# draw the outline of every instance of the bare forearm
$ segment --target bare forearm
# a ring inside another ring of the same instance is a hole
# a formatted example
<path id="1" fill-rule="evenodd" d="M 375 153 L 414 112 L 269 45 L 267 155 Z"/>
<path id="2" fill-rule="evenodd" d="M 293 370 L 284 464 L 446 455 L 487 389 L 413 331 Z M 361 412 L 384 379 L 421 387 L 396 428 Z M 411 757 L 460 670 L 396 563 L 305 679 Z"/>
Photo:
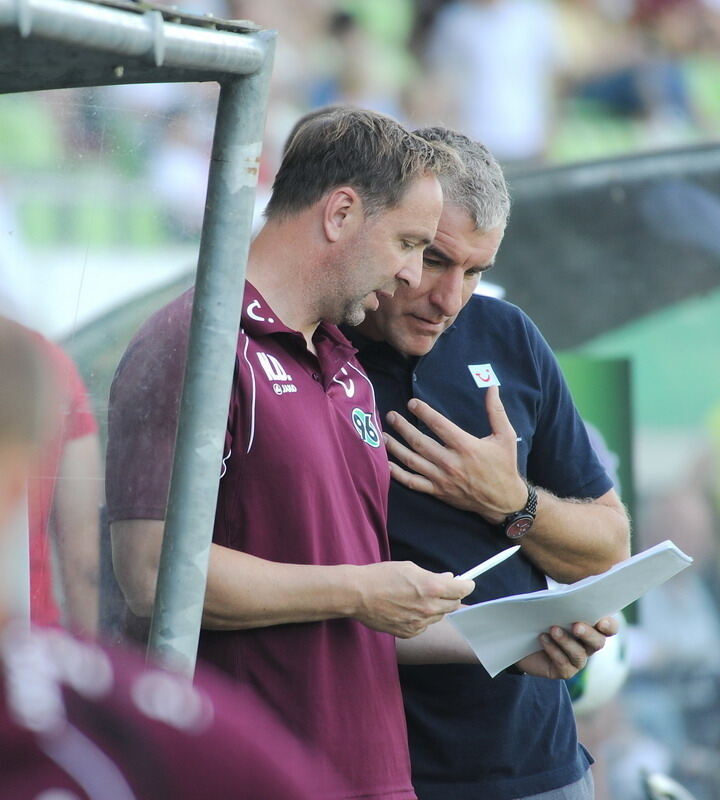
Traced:
<path id="1" fill-rule="evenodd" d="M 373 629 L 405 638 L 416 635 L 444 615 L 459 608 L 460 602 L 474 587 L 471 581 L 459 581 L 449 573 L 436 575 L 410 562 L 386 562 L 364 565 L 309 565 L 272 562 L 212 543 L 210 551 L 203 623 L 204 627 L 219 630 L 245 629 L 290 623 L 302 623 L 342 617 L 351 617 Z M 118 581 L 133 612 L 139 616 L 150 617 L 154 600 L 164 526 L 162 520 L 127 520 L 112 524 L 113 560 Z"/>
<path id="2" fill-rule="evenodd" d="M 443 619 L 427 628 L 424 632 L 410 639 L 396 639 L 396 647 L 398 663 L 407 664 L 480 663 L 469 644 L 447 620 Z"/>
<path id="3" fill-rule="evenodd" d="M 373 629 L 404 638 L 416 636 L 447 613 L 459 609 L 460 600 L 475 588 L 471 581 L 455 579 L 451 573 L 437 574 L 425 570 L 410 562 L 386 562 L 364 565 L 300 565 L 269 562 L 247 554 L 214 545 L 211 551 L 204 619 L 205 627 L 217 629 L 243 629 L 290 623 L 298 623 L 345 617 L 354 619 Z"/>
<path id="4" fill-rule="evenodd" d="M 349 567 L 321 567 L 276 563 L 212 543 L 210 549 L 202 627 L 218 630 L 242 629 L 296 622 L 307 622 L 343 616 L 351 611 L 349 599 L 351 583 L 348 576 Z M 130 607 L 137 616 L 149 617 L 152 612 L 160 560 L 164 523 L 159 520 L 131 520 L 112 524 L 113 556 L 116 574 Z"/>
<path id="5" fill-rule="evenodd" d="M 74 630 L 93 635 L 98 632 L 99 612 L 99 592 L 98 561 L 85 553 L 88 562 L 82 565 L 74 564 L 70 570 L 63 568 L 64 602 L 64 617 L 67 625 Z"/>
<path id="6" fill-rule="evenodd" d="M 92 434 L 66 443 L 58 474 L 51 519 L 51 528 L 55 543 L 64 601 L 64 622 L 74 629 L 91 634 L 97 632 L 99 608 L 99 510 L 103 501 L 102 486 L 102 472 L 97 435 Z"/>
<path id="7" fill-rule="evenodd" d="M 558 498 L 542 489 L 538 489 L 538 506 L 536 519 L 531 530 L 522 541 L 523 552 L 539 567 L 553 579 L 565 583 L 570 583 L 591 575 L 600 573 L 629 556 L 629 522 L 624 508 L 613 491 L 594 501 L 571 500 Z"/>
<path id="8" fill-rule="evenodd" d="M 245 553 L 214 545 L 211 549 L 203 621 L 203 627 L 217 630 L 254 628 L 289 623 L 311 622 L 350 615 L 358 599 L 352 576 L 354 567 L 350 566 L 321 566 L 286 564 L 266 561 Z"/>

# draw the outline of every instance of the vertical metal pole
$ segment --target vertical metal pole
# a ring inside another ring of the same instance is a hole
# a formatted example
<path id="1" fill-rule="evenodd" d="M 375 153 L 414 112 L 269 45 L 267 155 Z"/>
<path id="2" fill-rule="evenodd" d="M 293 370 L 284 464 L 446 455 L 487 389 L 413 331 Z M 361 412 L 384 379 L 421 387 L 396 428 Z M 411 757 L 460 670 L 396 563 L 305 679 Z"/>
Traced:
<path id="1" fill-rule="evenodd" d="M 219 481 L 251 231 L 255 192 L 275 38 L 274 31 L 252 35 L 261 40 L 267 54 L 260 72 L 228 81 L 221 86 L 199 257 L 186 368 L 155 604 L 148 648 L 149 655 L 176 670 L 192 677 L 197 653 Z"/>

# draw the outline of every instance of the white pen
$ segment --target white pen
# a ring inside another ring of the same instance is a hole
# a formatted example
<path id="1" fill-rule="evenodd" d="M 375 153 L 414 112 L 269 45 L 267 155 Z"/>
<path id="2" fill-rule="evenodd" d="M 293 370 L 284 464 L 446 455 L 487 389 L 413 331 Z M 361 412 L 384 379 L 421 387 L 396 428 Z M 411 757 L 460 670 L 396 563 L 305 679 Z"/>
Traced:
<path id="1" fill-rule="evenodd" d="M 483 573 L 491 569 L 514 554 L 520 549 L 520 545 L 515 545 L 504 550 L 487 559 L 464 573 L 455 577 L 459 579 L 474 579 Z"/>

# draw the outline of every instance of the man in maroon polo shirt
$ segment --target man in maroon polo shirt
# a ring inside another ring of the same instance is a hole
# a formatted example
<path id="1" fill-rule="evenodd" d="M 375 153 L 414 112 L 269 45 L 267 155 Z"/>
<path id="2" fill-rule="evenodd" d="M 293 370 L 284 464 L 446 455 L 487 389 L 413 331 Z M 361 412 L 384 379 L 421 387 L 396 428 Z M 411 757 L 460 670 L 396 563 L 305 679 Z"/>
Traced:
<path id="1" fill-rule="evenodd" d="M 186 679 L 146 665 L 140 656 L 82 641 L 59 629 L 30 629 L 27 622 L 13 617 L 8 587 L 13 586 L 14 542 L 5 527 L 20 503 L 38 446 L 43 446 L 54 427 L 48 420 L 52 401 L 51 382 L 37 342 L 24 328 L 0 317 L 0 505 L 0 784 L 0 797 L 15 800 L 174 800 L 203 798 L 257 800 L 273 798 L 315 800 L 323 795 L 311 770 L 316 761 L 247 687 L 232 687 L 200 670 L 194 686 Z"/>
<path id="2" fill-rule="evenodd" d="M 448 164 L 448 153 L 413 136 L 394 120 L 369 112 L 345 109 L 306 127 L 288 151 L 275 181 L 265 226 L 252 244 L 223 461 L 199 655 L 255 689 L 286 720 L 292 731 L 321 751 L 352 788 L 333 796 L 413 799 L 394 637 L 411 637 L 456 608 L 474 584 L 425 571 L 412 563 L 390 563 L 385 524 L 389 472 L 371 386 L 354 357 L 354 351 L 332 323 L 357 323 L 400 284 L 418 286 L 424 249 L 433 238 L 443 202 L 436 173 Z M 117 574 L 133 612 L 148 617 L 152 605 L 162 536 L 191 304 L 190 292 L 155 314 L 133 339 L 117 371 L 110 397 L 107 490 Z"/>

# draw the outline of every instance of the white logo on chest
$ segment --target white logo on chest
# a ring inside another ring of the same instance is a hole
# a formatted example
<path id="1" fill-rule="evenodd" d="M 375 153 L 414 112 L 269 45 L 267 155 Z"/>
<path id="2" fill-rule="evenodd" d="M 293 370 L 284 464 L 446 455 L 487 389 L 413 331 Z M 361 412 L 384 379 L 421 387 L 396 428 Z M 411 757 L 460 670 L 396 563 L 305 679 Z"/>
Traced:
<path id="1" fill-rule="evenodd" d="M 500 382 L 495 374 L 491 364 L 480 364 L 476 365 L 467 365 L 473 379 L 479 388 L 486 388 L 492 386 L 501 386 Z"/>
<path id="2" fill-rule="evenodd" d="M 355 385 L 353 379 L 349 378 L 349 374 L 346 368 L 342 367 L 340 373 L 348 380 L 336 377 L 338 376 L 333 377 L 333 381 L 338 384 L 341 385 L 347 397 L 352 398 L 355 393 Z"/>
<path id="3" fill-rule="evenodd" d="M 270 381 L 292 381 L 291 376 L 285 372 L 285 370 L 279 361 L 275 356 L 261 352 L 257 352 L 257 357 L 263 370 Z"/>
<path id="4" fill-rule="evenodd" d="M 297 392 L 297 388 L 295 384 L 291 383 L 292 379 L 291 375 L 287 373 L 279 361 L 275 356 L 262 352 L 258 352 L 257 355 L 258 360 L 269 381 L 273 383 L 273 391 L 278 395 L 288 394 Z"/>

